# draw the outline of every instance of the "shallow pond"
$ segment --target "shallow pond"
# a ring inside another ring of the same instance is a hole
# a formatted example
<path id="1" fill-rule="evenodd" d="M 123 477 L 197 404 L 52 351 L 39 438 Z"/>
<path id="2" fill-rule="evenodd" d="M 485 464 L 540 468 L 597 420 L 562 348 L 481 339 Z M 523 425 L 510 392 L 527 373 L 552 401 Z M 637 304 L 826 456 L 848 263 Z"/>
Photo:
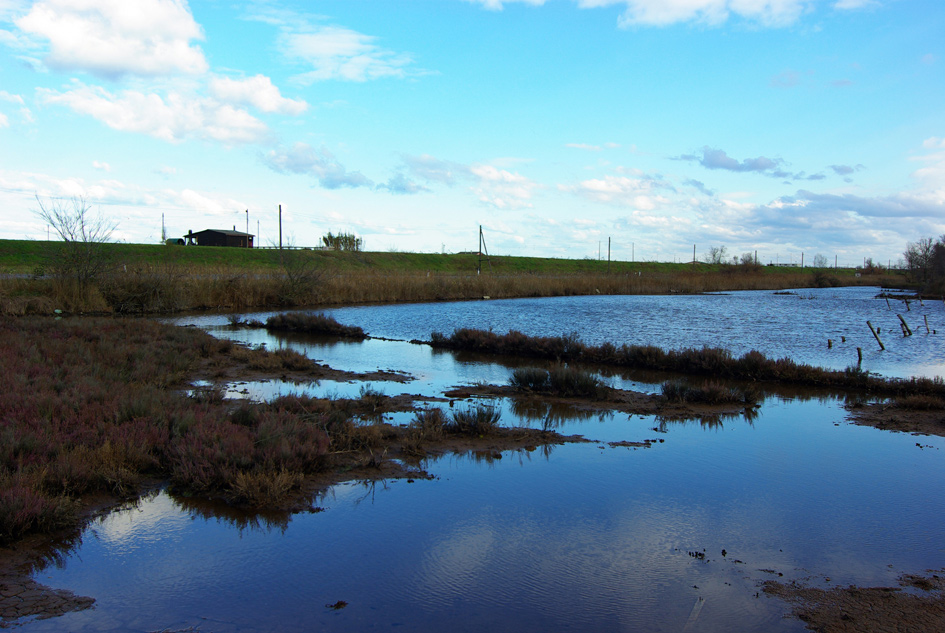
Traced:
<path id="1" fill-rule="evenodd" d="M 803 579 L 821 585 L 892 585 L 900 573 L 945 568 L 945 438 L 917 437 L 850 425 L 836 399 L 768 397 L 755 416 L 714 423 L 677 423 L 617 413 L 589 415 L 499 401 L 503 424 L 537 426 L 550 421 L 561 434 L 581 434 L 594 442 L 501 454 L 447 456 L 423 464 L 435 479 L 335 486 L 315 503 L 325 511 L 264 520 L 161 492 L 93 524 L 62 566 L 37 573 L 38 581 L 97 598 L 95 609 L 23 625 L 22 631 L 155 631 L 197 628 L 202 632 L 407 630 L 412 631 L 802 631 L 801 622 L 784 618 L 786 604 L 758 593 L 760 581 Z M 374 383 L 382 392 L 439 395 L 454 384 L 507 381 L 509 366 L 399 341 L 331 342 L 304 337 L 270 338 L 266 332 L 228 328 L 224 317 L 201 317 L 195 321 L 217 335 L 271 347 L 288 346 L 341 370 L 401 370 L 414 378 L 406 383 Z M 585 316 L 564 318 L 569 300 L 356 308 L 332 311 L 341 322 L 363 326 L 370 334 L 409 339 L 470 324 L 455 316 L 422 321 L 424 309 L 519 311 L 526 326 L 496 320 L 492 327 L 546 334 L 578 330 L 587 341 L 621 340 L 587 326 L 620 298 L 592 297 Z M 360 383 L 323 383 L 319 385 L 241 384 L 231 390 L 261 400 L 289 390 L 357 395 Z M 936 359 L 928 337 L 888 370 L 892 374 Z M 667 347 L 723 343 L 725 333 L 700 343 L 691 324 L 677 329 L 690 337 Z M 657 389 L 643 377 L 617 375 L 607 379 L 619 387 Z M 811 339 L 806 344 L 787 338 L 770 345 L 816 350 L 810 358 L 830 356 Z M 846 300 L 878 307 L 872 292 L 856 288 Z M 777 296 L 802 307 L 837 300 Z M 645 448 L 612 447 L 608 442 L 657 440 Z M 390 421 L 405 424 L 410 416 L 398 413 Z"/>
<path id="2" fill-rule="evenodd" d="M 863 369 L 889 376 L 941 376 L 945 362 L 945 303 L 939 300 L 911 301 L 877 298 L 881 290 L 872 286 L 823 289 L 800 289 L 784 295 L 768 291 L 744 291 L 721 294 L 693 295 L 592 296 L 348 307 L 323 310 L 345 324 L 361 326 L 369 335 L 406 340 L 428 340 L 434 331 L 448 334 L 460 327 L 490 329 L 503 334 L 512 328 L 534 336 L 564 335 L 576 331 L 586 343 L 654 345 L 667 349 L 709 346 L 726 348 L 739 355 L 755 348 L 772 358 L 789 357 L 796 361 L 840 370 L 857 363 L 857 346 L 864 351 Z M 226 325 L 226 315 L 183 317 L 171 322 L 209 327 Z M 887 349 L 882 352 L 865 322 L 872 321 Z M 915 334 L 903 337 L 898 314 L 902 315 Z M 249 318 L 265 319 L 272 312 L 248 314 Z M 828 349 L 827 339 L 833 340 L 833 347 Z"/>

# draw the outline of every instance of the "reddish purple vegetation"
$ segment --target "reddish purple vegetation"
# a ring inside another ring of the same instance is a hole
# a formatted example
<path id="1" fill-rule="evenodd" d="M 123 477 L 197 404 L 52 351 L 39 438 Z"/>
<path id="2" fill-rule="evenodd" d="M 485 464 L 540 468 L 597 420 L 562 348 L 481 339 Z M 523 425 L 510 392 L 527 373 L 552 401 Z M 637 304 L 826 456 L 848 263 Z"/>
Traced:
<path id="1" fill-rule="evenodd" d="M 236 498 L 248 498 L 247 485 L 269 486 L 272 476 L 284 488 L 298 483 L 298 475 L 319 470 L 330 445 L 325 412 L 307 413 L 280 400 L 268 405 L 251 405 L 233 411 L 218 398 L 188 398 L 182 390 L 200 357 L 229 353 L 233 344 L 214 339 L 202 331 L 138 320 L 30 318 L 0 320 L 0 373 L 7 383 L 0 393 L 0 543 L 10 542 L 30 532 L 54 530 L 74 524 L 78 497 L 96 491 L 128 496 L 136 492 L 145 477 L 168 479 L 181 489 L 197 492 L 212 491 Z"/>

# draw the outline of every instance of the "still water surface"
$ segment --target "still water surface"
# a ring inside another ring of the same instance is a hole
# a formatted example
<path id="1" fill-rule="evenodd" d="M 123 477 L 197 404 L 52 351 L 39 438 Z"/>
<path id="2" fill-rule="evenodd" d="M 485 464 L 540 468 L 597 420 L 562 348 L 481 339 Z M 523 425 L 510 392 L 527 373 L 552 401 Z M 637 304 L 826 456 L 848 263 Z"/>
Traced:
<path id="1" fill-rule="evenodd" d="M 202 632 L 407 630 L 412 631 L 802 631 L 800 622 L 783 618 L 785 605 L 758 593 L 760 580 L 806 579 L 820 584 L 890 585 L 900 573 L 945 568 L 945 439 L 891 433 L 847 424 L 843 408 L 833 398 L 768 398 L 754 419 L 729 419 L 721 424 L 662 423 L 652 417 L 556 415 L 558 432 L 583 435 L 595 442 L 503 454 L 501 460 L 452 455 L 424 464 L 435 479 L 336 486 L 316 503 L 327 510 L 268 524 L 160 493 L 125 511 L 111 514 L 92 526 L 63 566 L 38 573 L 37 580 L 97 598 L 96 609 L 24 625 L 23 631 L 152 631 L 198 627 Z M 402 342 L 329 343 L 235 329 L 201 317 L 200 324 L 216 334 L 271 346 L 291 346 L 343 370 L 397 369 L 416 377 L 405 385 L 374 384 L 383 391 L 437 395 L 448 386 L 479 380 L 503 382 L 510 368 Z M 438 317 L 437 325 L 413 321 L 443 305 L 348 308 L 333 311 L 342 322 L 360 325 L 374 335 L 412 339 L 467 323 L 459 317 Z M 571 300 L 531 303 L 446 304 L 459 311 L 494 310 L 495 330 L 522 329 Z M 590 342 L 620 339 L 582 325 L 600 317 L 584 316 L 539 333 L 578 331 Z M 510 403 L 500 402 L 505 425 L 534 425 L 539 423 Z M 592 297 L 586 315 L 603 314 L 620 298 Z M 606 441 L 664 440 L 645 448 L 610 447 Z M 501 310 L 514 315 L 513 305 L 525 306 L 515 325 L 499 320 Z M 777 297 L 806 307 L 826 298 Z M 340 383 L 303 389 L 356 389 L 361 386 Z M 907 358 L 936 358 L 925 347 Z M 670 347 L 700 344 L 693 335 Z M 339 611 L 325 607 L 341 599 L 349 604 Z M 786 337 L 781 345 L 808 348 Z M 873 307 L 866 292 L 857 301 Z"/>
<path id="2" fill-rule="evenodd" d="M 939 300 L 911 301 L 908 308 L 903 300 L 876 298 L 882 289 L 872 287 L 795 290 L 784 296 L 768 291 L 744 291 L 722 294 L 641 296 L 593 296 L 349 307 L 323 310 L 343 323 L 360 326 L 371 336 L 428 340 L 433 331 L 449 334 L 456 328 L 466 327 L 506 332 L 513 328 L 533 336 L 553 336 L 577 332 L 586 343 L 654 345 L 667 349 L 708 346 L 727 348 L 738 356 L 755 348 L 771 358 L 788 357 L 804 363 L 841 370 L 857 362 L 857 346 L 864 352 L 863 368 L 883 375 L 904 377 L 942 375 L 945 364 L 945 303 Z M 225 315 L 176 318 L 174 323 L 210 326 L 226 324 Z M 869 321 L 878 328 L 886 350 L 882 352 L 865 322 Z M 898 314 L 906 320 L 915 335 L 903 337 Z M 263 320 L 273 312 L 248 315 Z M 829 350 L 827 339 L 835 343 Z"/>

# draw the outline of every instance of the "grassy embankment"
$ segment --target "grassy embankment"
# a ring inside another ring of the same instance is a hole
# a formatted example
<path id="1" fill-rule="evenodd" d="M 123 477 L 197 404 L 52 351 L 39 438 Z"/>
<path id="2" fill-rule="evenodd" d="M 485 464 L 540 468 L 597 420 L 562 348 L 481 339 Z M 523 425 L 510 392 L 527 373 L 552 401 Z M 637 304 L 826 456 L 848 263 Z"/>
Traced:
<path id="1" fill-rule="evenodd" d="M 683 294 L 729 290 L 766 290 L 833 285 L 893 285 L 902 281 L 898 275 L 856 275 L 854 269 L 823 270 L 725 265 L 631 262 L 495 256 L 483 264 L 483 274 L 477 275 L 478 258 L 475 254 L 361 253 L 327 251 L 251 249 L 115 244 L 103 245 L 99 255 L 108 262 L 107 272 L 85 286 L 49 276 L 58 242 L 0 240 L 0 312 L 10 314 L 48 313 L 57 308 L 72 312 L 153 313 L 200 309 L 237 310 L 291 306 L 433 301 L 596 294 Z"/>

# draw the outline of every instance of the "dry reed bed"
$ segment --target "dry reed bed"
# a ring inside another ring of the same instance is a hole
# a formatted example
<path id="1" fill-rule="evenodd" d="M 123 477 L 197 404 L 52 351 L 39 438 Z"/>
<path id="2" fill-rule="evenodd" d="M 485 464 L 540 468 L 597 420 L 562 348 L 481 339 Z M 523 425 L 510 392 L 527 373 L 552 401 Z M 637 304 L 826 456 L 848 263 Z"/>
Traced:
<path id="1" fill-rule="evenodd" d="M 69 312 L 111 312 L 123 314 L 146 314 L 193 310 L 238 310 L 292 306 L 468 300 L 473 299 L 612 294 L 682 294 L 742 290 L 767 290 L 816 286 L 823 281 L 823 275 L 800 273 L 720 271 L 700 272 L 654 272 L 609 274 L 458 274 L 429 272 L 333 271 L 329 269 L 304 269 L 254 273 L 228 268 L 210 268 L 194 271 L 170 264 L 130 268 L 110 273 L 87 288 L 56 279 L 0 279 L 0 313 L 12 315 L 48 313 L 57 308 Z M 878 285 L 889 278 L 863 276 L 850 282 Z"/>
<path id="2" fill-rule="evenodd" d="M 461 328 L 448 335 L 433 332 L 430 344 L 435 348 L 491 354 L 536 358 L 561 362 L 573 362 L 639 369 L 657 370 L 721 378 L 857 390 L 879 395 L 896 397 L 918 395 L 940 398 L 945 395 L 945 382 L 940 377 L 900 379 L 873 376 L 856 366 L 839 371 L 797 363 L 788 358 L 770 359 L 754 349 L 737 358 L 728 350 L 707 347 L 665 351 L 657 346 L 623 345 L 618 347 L 611 343 L 595 346 L 584 344 L 576 334 L 557 337 L 531 337 L 513 330 L 504 335 L 489 331 Z"/>

